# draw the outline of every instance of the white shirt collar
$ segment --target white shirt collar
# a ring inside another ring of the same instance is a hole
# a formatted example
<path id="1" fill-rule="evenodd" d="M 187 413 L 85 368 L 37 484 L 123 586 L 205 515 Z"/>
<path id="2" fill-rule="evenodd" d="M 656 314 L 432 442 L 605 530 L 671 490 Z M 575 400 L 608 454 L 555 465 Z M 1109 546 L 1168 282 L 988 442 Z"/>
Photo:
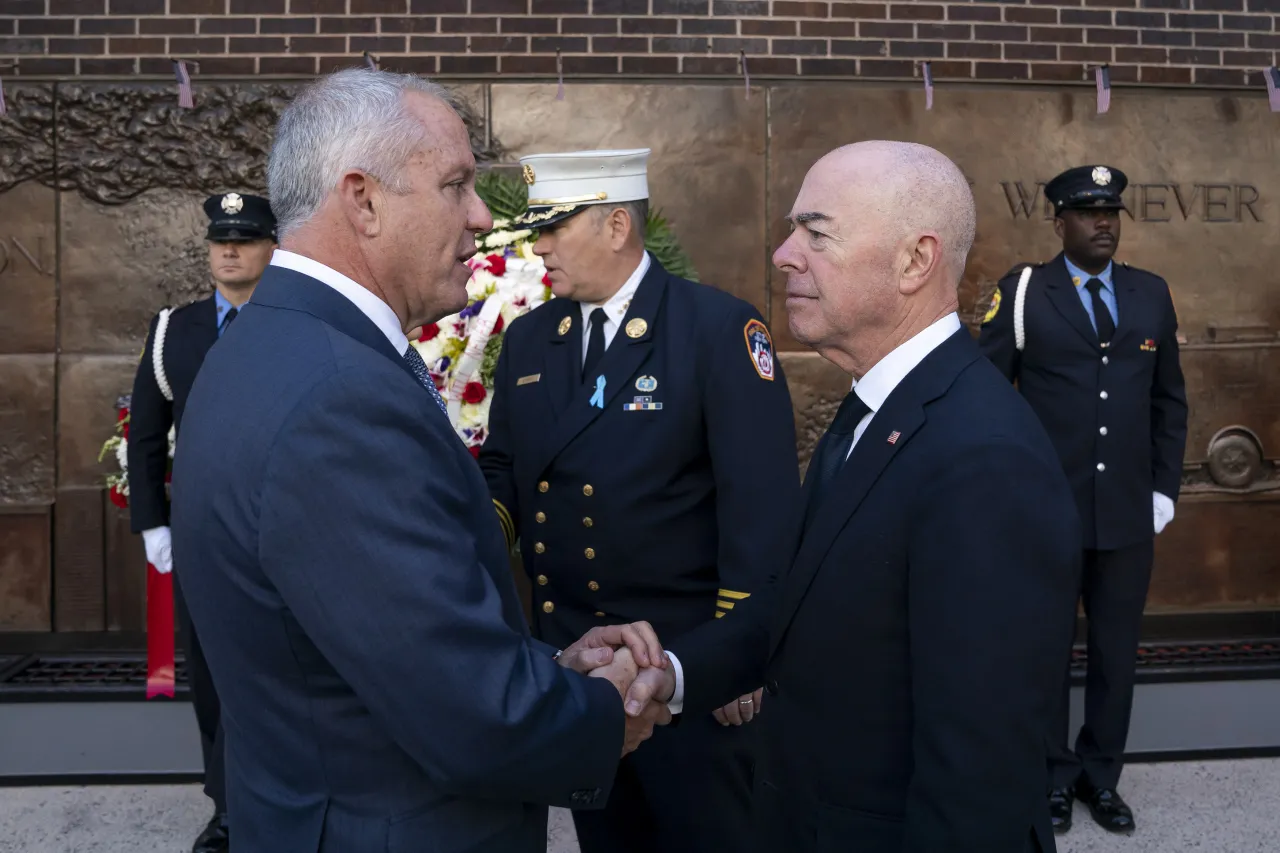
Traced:
<path id="1" fill-rule="evenodd" d="M 589 326 L 591 313 L 597 308 L 604 308 L 607 316 L 616 328 L 625 316 L 633 297 L 650 266 L 650 257 L 647 249 L 643 254 L 641 261 L 636 269 L 617 292 L 604 303 L 580 303 L 584 329 Z"/>
<path id="2" fill-rule="evenodd" d="M 900 382 L 932 351 L 962 327 L 957 312 L 953 312 L 936 321 L 896 348 L 872 367 L 861 379 L 852 383 L 859 397 L 873 412 L 877 411 Z"/>
<path id="3" fill-rule="evenodd" d="M 399 354 L 404 355 L 408 348 L 409 342 L 394 311 L 380 298 L 350 278 L 313 259 L 281 249 L 275 249 L 270 263 L 308 276 L 326 284 L 347 298 L 381 330 Z"/>

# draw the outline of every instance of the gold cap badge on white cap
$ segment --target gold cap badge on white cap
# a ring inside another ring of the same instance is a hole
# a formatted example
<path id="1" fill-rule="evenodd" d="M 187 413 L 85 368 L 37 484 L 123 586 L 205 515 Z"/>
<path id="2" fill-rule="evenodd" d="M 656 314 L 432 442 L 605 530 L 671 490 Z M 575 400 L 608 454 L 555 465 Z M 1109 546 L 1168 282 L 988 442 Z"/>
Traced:
<path id="1" fill-rule="evenodd" d="M 651 148 L 621 150 L 597 150 L 531 155 L 520 159 L 521 171 L 528 188 L 528 210 L 514 220 L 514 224 L 543 227 L 568 217 L 590 205 L 620 203 L 648 198 L 647 161 Z"/>

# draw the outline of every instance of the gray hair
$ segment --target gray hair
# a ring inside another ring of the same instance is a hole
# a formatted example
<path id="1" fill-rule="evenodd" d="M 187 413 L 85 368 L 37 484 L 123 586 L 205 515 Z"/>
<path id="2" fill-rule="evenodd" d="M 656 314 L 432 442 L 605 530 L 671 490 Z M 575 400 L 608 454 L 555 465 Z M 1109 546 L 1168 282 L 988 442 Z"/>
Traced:
<path id="1" fill-rule="evenodd" d="M 616 203 L 611 205 L 605 204 L 594 205 L 596 218 L 598 224 L 602 223 L 614 210 L 621 209 L 627 212 L 632 225 L 632 237 L 637 238 L 642 245 L 647 235 L 647 221 L 649 205 L 649 199 L 636 200 Z"/>
<path id="2" fill-rule="evenodd" d="M 456 109 L 452 95 L 440 85 L 416 75 L 353 68 L 332 73 L 307 86 L 281 113 L 268 161 L 267 174 L 269 196 L 281 239 L 311 220 L 345 171 L 356 168 L 376 178 L 389 192 L 400 194 L 408 191 L 402 169 L 410 157 L 427 143 L 427 128 L 405 108 L 404 95 L 411 91 L 437 97 Z"/>

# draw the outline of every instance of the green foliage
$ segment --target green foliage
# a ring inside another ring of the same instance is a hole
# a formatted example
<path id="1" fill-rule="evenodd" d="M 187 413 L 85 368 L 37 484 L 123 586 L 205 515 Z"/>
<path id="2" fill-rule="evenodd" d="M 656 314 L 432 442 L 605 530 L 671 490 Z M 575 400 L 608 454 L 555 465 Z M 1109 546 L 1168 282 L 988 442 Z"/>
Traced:
<path id="1" fill-rule="evenodd" d="M 682 248 L 674 232 L 659 210 L 651 208 L 646 223 L 646 247 L 666 270 L 675 275 L 697 282 L 697 272 L 690 257 Z M 495 170 L 487 170 L 477 176 L 476 185 L 477 193 L 486 204 L 495 220 L 505 219 L 509 220 L 523 213 L 527 207 L 527 190 L 522 181 Z"/>
<path id="2" fill-rule="evenodd" d="M 502 347 L 504 337 L 500 334 L 491 336 L 486 343 L 485 349 L 482 355 L 481 364 L 479 368 L 479 381 L 487 388 L 492 389 L 494 385 L 494 374 Z"/>
<path id="3" fill-rule="evenodd" d="M 476 189 L 478 194 L 486 204 L 495 220 L 505 219 L 509 220 L 523 213 L 527 207 L 527 190 L 522 182 L 492 170 L 480 172 L 476 180 Z"/>

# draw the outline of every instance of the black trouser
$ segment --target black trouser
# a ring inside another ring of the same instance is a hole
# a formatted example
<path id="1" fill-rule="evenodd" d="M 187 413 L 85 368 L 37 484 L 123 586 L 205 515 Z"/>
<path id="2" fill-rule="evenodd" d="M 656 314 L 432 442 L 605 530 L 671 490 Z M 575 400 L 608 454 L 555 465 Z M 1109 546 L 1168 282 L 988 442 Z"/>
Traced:
<path id="1" fill-rule="evenodd" d="M 653 736 L 621 761 L 605 809 L 573 812 L 581 853 L 711 853 L 754 850 L 751 810 L 753 724 L 723 727 L 708 713 L 698 718 L 682 718 L 678 727 L 656 727 Z"/>
<path id="2" fill-rule="evenodd" d="M 186 673 L 201 738 L 205 777 L 204 792 L 214 802 L 217 813 L 226 813 L 223 731 L 220 720 L 220 704 L 209 669 L 198 641 L 176 572 L 173 587 L 175 608 L 186 664 Z"/>
<path id="3" fill-rule="evenodd" d="M 1070 678 L 1068 660 L 1057 714 L 1052 724 L 1049 745 L 1049 784 L 1055 788 L 1069 787 L 1082 779 L 1097 788 L 1116 788 L 1120 779 L 1131 714 L 1137 653 L 1141 635 L 1141 625 L 1153 563 L 1153 539 L 1140 544 L 1110 551 L 1084 550 L 1081 590 L 1087 622 L 1087 669 L 1084 724 L 1077 737 L 1073 751 L 1068 745 Z"/>

